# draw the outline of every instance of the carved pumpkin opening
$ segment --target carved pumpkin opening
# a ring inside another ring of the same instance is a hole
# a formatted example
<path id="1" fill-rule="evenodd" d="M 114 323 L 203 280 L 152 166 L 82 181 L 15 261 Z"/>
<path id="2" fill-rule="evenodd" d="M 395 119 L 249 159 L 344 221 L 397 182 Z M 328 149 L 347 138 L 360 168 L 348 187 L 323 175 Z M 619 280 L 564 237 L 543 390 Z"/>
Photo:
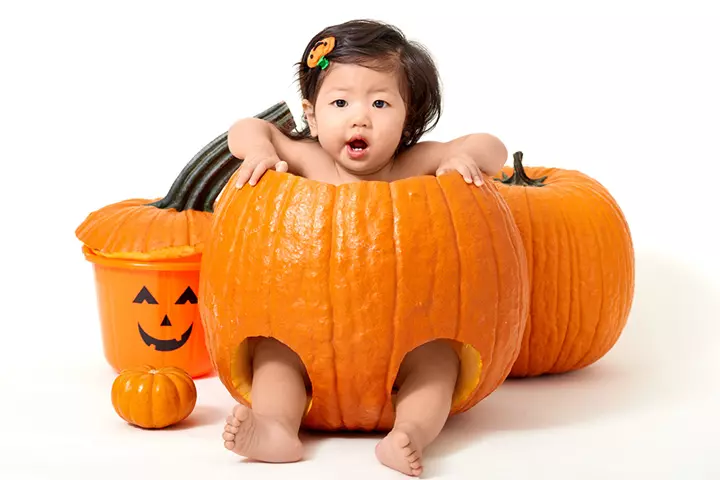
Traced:
<path id="1" fill-rule="evenodd" d="M 260 337 L 247 337 L 241 342 L 232 358 L 231 370 L 232 384 L 237 392 L 250 404 L 251 399 L 253 375 L 252 352 L 255 343 Z M 306 407 L 305 413 L 309 412 L 312 396 L 312 377 L 306 380 L 306 388 L 308 401 Z M 283 342 L 279 339 L 272 337 L 273 338 L 287 347 L 297 355 L 307 370 L 304 359 L 298 353 L 298 352 L 285 342 Z"/>
<path id="2" fill-rule="evenodd" d="M 460 342 L 454 339 L 443 337 L 436 339 L 449 342 L 460 360 L 460 369 L 458 374 L 458 378 L 452 400 L 451 409 L 458 409 L 464 402 L 468 400 L 480 382 L 482 371 L 482 357 L 477 349 L 469 344 Z M 393 406 L 395 405 L 395 396 L 397 393 L 397 381 L 400 368 L 394 375 L 395 382 L 392 390 Z M 402 364 L 410 353 L 422 346 L 435 340 L 431 340 L 421 344 L 404 354 L 403 358 L 400 364 L 402 368 Z"/>

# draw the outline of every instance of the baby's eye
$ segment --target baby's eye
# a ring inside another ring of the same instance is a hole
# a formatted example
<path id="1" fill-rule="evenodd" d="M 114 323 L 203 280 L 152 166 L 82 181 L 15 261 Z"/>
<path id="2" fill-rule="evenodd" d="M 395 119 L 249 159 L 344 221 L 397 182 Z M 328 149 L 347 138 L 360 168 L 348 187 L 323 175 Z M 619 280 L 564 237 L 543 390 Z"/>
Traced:
<path id="1" fill-rule="evenodd" d="M 372 104 L 377 108 L 382 108 L 388 104 L 383 100 L 377 100 Z"/>
<path id="2" fill-rule="evenodd" d="M 334 105 L 341 108 L 347 105 L 347 103 L 345 100 L 339 99 L 333 102 Z"/>

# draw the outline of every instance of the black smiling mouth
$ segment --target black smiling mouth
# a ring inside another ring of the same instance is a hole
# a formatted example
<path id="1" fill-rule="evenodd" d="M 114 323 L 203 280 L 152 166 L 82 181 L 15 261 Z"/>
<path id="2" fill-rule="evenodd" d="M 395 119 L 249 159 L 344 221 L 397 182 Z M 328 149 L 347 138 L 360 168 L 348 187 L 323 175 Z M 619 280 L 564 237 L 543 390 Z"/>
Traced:
<path id="1" fill-rule="evenodd" d="M 183 346 L 188 340 L 192 331 L 193 324 L 191 324 L 187 330 L 182 335 L 180 340 L 172 339 L 164 340 L 155 338 L 146 333 L 138 321 L 138 327 L 140 335 L 147 346 L 155 346 L 156 351 L 162 351 L 164 352 L 176 350 Z"/>

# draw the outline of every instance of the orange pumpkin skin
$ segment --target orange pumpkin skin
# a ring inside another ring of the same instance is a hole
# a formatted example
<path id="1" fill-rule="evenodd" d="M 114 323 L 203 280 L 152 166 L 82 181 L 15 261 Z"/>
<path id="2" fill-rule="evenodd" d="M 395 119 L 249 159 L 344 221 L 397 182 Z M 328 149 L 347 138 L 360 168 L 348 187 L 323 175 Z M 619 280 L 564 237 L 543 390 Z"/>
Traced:
<path id="1" fill-rule="evenodd" d="M 155 368 L 151 366 L 146 365 L 124 370 L 114 380 L 111 391 L 112 404 L 118 415 L 129 423 L 145 429 L 160 429 L 177 423 L 188 417 L 194 409 L 197 397 L 196 387 L 191 377 L 183 370 L 176 367 L 167 367 Z"/>
<path id="2" fill-rule="evenodd" d="M 510 377 L 524 377 L 567 372 L 587 367 L 602 358 L 615 344 L 627 323 L 634 292 L 634 251 L 629 227 L 617 202 L 599 182 L 581 172 L 556 168 L 522 167 L 522 152 L 516 152 L 514 166 L 505 166 L 501 173 L 505 175 L 507 184 L 500 182 L 501 176 L 496 177 L 496 185 L 512 211 L 527 253 L 531 287 L 530 313 L 520 353 L 511 371 Z"/>
<path id="3" fill-rule="evenodd" d="M 206 344 L 219 378 L 236 400 L 251 407 L 251 370 L 246 338 L 273 337 L 292 348 L 304 362 L 312 384 L 303 423 L 307 429 L 381 431 L 391 429 L 394 419 L 392 387 L 402 359 L 415 347 L 439 337 L 458 341 L 461 362 L 460 378 L 454 394 L 451 415 L 467 410 L 492 392 L 505 380 L 518 353 L 526 318 L 529 298 L 526 258 L 519 234 L 505 203 L 489 179 L 480 189 L 466 184 L 459 175 L 427 176 L 392 182 L 359 182 L 336 186 L 269 170 L 254 188 L 227 189 L 218 202 L 201 266 L 199 307 L 206 330 Z"/>
<path id="4" fill-rule="evenodd" d="M 196 255 L 201 253 L 205 237 L 210 228 L 212 212 L 189 209 L 178 211 L 174 209 L 163 209 L 152 205 L 159 199 L 127 199 L 101 208 L 89 214 L 76 230 L 76 236 L 95 254 L 108 257 L 144 260 L 153 260 L 172 259 Z"/>

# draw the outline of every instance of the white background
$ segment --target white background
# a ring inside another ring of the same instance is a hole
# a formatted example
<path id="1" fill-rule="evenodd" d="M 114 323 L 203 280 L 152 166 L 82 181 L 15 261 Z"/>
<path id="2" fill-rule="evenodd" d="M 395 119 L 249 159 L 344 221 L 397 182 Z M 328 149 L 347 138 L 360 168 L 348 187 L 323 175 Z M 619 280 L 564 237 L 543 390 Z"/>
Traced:
<path id="1" fill-rule="evenodd" d="M 223 449 L 220 434 L 233 402 L 216 377 L 199 380 L 198 407 L 182 428 L 147 433 L 127 426 L 113 412 L 108 392 L 115 376 L 102 355 L 91 265 L 85 262 L 73 231 L 90 211 L 125 198 L 162 196 L 187 160 L 238 118 L 252 115 L 281 99 L 300 113 L 293 68 L 308 41 L 321 27 L 360 16 L 390 21 L 433 51 L 445 88 L 445 111 L 439 127 L 426 138 L 444 140 L 474 131 L 489 131 L 503 139 L 511 152 L 523 150 L 526 164 L 578 169 L 600 180 L 621 204 L 631 227 L 637 255 L 636 299 L 627 328 L 613 350 L 595 365 L 573 375 L 507 383 L 470 412 L 453 420 L 426 454 L 426 478 L 720 479 L 718 348 L 720 331 L 718 234 L 719 134 L 718 14 L 699 2 L 478 2 L 472 7 L 446 0 L 424 8 L 415 2 L 202 2 L 191 8 L 175 2 L 4 2 L 0 10 L 0 149 L 2 327 L 0 346 L 0 478 L 50 478 L 81 472 L 109 478 L 315 478 L 403 478 L 375 463 L 372 450 L 379 436 L 310 436 L 307 461 L 290 465 L 247 463 Z"/>

